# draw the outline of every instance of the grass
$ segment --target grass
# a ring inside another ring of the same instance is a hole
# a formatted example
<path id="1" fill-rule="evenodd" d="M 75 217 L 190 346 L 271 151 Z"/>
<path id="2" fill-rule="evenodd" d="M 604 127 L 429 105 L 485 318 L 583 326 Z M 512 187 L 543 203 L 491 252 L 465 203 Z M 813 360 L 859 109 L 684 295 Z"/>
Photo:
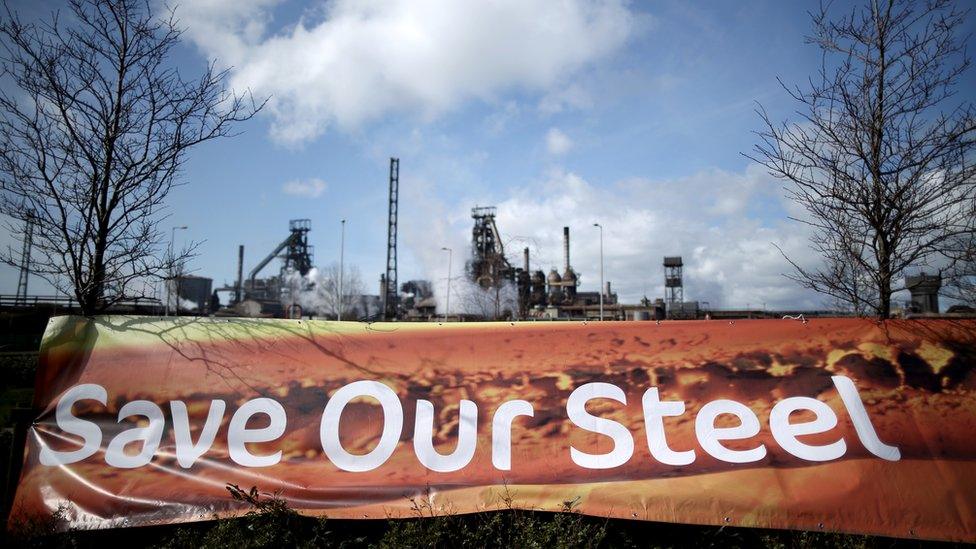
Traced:
<path id="1" fill-rule="evenodd" d="M 253 487 L 246 490 L 234 485 L 227 485 L 229 497 L 246 504 L 250 510 L 242 517 L 163 527 L 124 528 L 112 530 L 59 532 L 63 524 L 63 510 L 55 511 L 50 517 L 15 526 L 1 543 L 10 547 L 151 547 L 169 549 L 198 548 L 273 548 L 310 547 L 337 548 L 460 548 L 513 547 L 533 549 L 602 548 L 742 548 L 765 547 L 776 549 L 896 549 L 933 546 L 950 548 L 954 545 L 918 541 L 818 532 L 781 531 L 744 528 L 706 527 L 589 517 L 578 513 L 573 502 L 565 502 L 562 513 L 537 512 L 519 508 L 514 495 L 504 493 L 496 510 L 464 515 L 452 513 L 449 506 L 435 506 L 428 493 L 410 500 L 413 511 L 411 517 L 382 520 L 337 520 L 302 516 L 274 494 L 265 494 Z"/>

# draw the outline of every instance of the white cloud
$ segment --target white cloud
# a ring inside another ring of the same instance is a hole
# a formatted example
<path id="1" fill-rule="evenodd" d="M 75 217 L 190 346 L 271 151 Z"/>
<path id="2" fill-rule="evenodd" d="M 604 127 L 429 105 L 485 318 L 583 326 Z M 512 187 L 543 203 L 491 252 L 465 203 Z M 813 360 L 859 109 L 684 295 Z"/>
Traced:
<path id="1" fill-rule="evenodd" d="M 659 180 L 633 178 L 610 185 L 596 185 L 573 173 L 557 171 L 535 184 L 514 190 L 497 205 L 497 220 L 509 257 L 521 265 L 520 250 L 529 246 L 533 269 L 563 268 L 562 226 L 571 227 L 571 264 L 582 276 L 582 289 L 595 290 L 599 283 L 599 234 L 593 223 L 604 225 L 605 275 L 625 302 L 634 303 L 645 294 L 650 298 L 663 297 L 662 257 L 666 255 L 684 256 L 685 300 L 706 301 L 713 307 L 817 308 L 824 305 L 824 298 L 803 289 L 783 276 L 791 267 L 772 244 L 776 244 L 801 265 L 810 266 L 818 261 L 807 246 L 806 226 L 786 220 L 781 185 L 755 165 L 741 172 L 705 170 L 690 176 Z M 438 251 L 442 245 L 454 246 L 456 266 L 468 254 L 471 222 L 466 213 L 471 204 L 448 205 L 441 202 L 421 205 L 437 209 L 428 213 L 415 212 L 417 217 L 431 220 L 422 231 L 405 234 L 404 244 L 423 264 L 426 276 L 434 280 L 444 279 L 444 259 Z"/>
<path id="2" fill-rule="evenodd" d="M 306 180 L 294 180 L 287 182 L 282 185 L 282 191 L 286 194 L 293 196 L 309 198 L 317 198 L 321 196 L 327 188 L 326 182 L 318 178 L 313 178 Z"/>
<path id="3" fill-rule="evenodd" d="M 506 130 L 510 123 L 518 118 L 521 114 L 521 109 L 519 105 L 516 101 L 511 100 L 506 102 L 503 106 L 497 109 L 489 115 L 485 117 L 483 124 L 486 132 L 491 135 L 495 136 L 499 135 Z"/>
<path id="4" fill-rule="evenodd" d="M 547 150 L 551 155 L 560 156 L 570 151 L 573 147 L 574 143 L 566 134 L 557 128 L 550 128 L 546 135 L 546 144 Z"/>
<path id="5" fill-rule="evenodd" d="M 554 114 L 573 109 L 582 109 L 590 107 L 593 101 L 590 92 L 585 89 L 582 85 L 576 83 L 560 89 L 552 90 L 540 99 L 537 108 L 543 114 Z"/>
<path id="6" fill-rule="evenodd" d="M 189 37 L 208 55 L 216 56 L 221 64 L 232 67 L 232 86 L 274 96 L 268 110 L 273 117 L 272 135 L 282 142 L 297 143 L 316 137 L 332 124 L 351 129 L 382 116 L 405 113 L 431 118 L 470 99 L 495 100 L 499 94 L 514 90 L 547 93 L 584 66 L 615 52 L 634 31 L 634 16 L 621 0 L 568 0 L 556 3 L 539 0 L 511 0 L 487 3 L 457 2 L 453 0 L 397 1 L 339 0 L 323 5 L 289 29 L 275 34 L 268 33 L 271 9 L 278 0 L 251 3 L 226 0 L 210 0 L 179 8 Z M 579 103 L 580 99 L 571 97 L 562 102 Z"/>

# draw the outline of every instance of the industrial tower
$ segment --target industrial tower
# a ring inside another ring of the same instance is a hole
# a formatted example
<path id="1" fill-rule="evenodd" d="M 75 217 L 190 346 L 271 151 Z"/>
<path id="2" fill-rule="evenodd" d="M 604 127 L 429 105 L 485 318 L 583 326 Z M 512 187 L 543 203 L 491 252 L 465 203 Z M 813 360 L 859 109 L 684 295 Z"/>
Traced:
<path id="1" fill-rule="evenodd" d="M 398 315 L 397 249 L 398 190 L 399 158 L 390 158 L 389 190 L 388 236 L 387 247 L 386 273 L 384 279 L 384 290 L 382 298 L 382 303 L 385 320 L 395 320 Z"/>
<path id="2" fill-rule="evenodd" d="M 312 228 L 312 222 L 307 219 L 292 219 L 288 224 L 288 238 L 282 240 L 280 244 L 254 267 L 248 275 L 250 283 L 243 293 L 248 294 L 254 293 L 258 290 L 257 276 L 266 265 L 276 258 L 281 259 L 281 269 L 278 280 L 283 282 L 288 274 L 296 272 L 305 277 L 312 268 L 314 248 L 308 244 L 308 233 Z M 244 249 L 242 245 L 238 250 L 238 281 L 244 260 Z M 277 299 L 278 296 L 263 296 L 267 299 Z"/>
<path id="3" fill-rule="evenodd" d="M 26 304 L 27 299 L 30 258 L 32 248 L 33 226 L 34 224 L 32 212 L 28 212 L 25 222 L 23 248 L 21 256 L 21 261 L 15 303 L 20 304 Z"/>
<path id="4" fill-rule="evenodd" d="M 472 249 L 473 255 L 470 265 L 471 278 L 483 288 L 499 287 L 504 280 L 511 280 L 514 274 L 514 270 L 506 258 L 501 237 L 495 222 L 496 207 L 474 207 L 472 211 L 472 217 L 475 222 L 472 234 Z"/>
<path id="5" fill-rule="evenodd" d="M 304 277 L 311 270 L 313 261 L 313 247 L 308 244 L 308 237 L 307 235 L 310 230 L 310 219 L 297 219 L 289 221 L 289 226 L 290 236 L 287 240 L 287 250 L 283 257 L 284 262 L 282 268 L 282 273 L 298 272 Z"/>
<path id="6" fill-rule="evenodd" d="M 680 308 L 683 301 L 683 291 L 682 270 L 683 264 L 681 256 L 666 256 L 663 263 L 665 275 L 665 300 L 667 304 L 667 311 L 669 318 L 677 308 Z"/>

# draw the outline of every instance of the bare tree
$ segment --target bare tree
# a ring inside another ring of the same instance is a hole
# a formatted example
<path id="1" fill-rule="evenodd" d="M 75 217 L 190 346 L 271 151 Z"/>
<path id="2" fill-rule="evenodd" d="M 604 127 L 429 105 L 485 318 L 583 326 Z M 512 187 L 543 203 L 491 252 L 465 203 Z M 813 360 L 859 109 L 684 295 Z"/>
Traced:
<path id="1" fill-rule="evenodd" d="M 946 296 L 969 306 L 976 306 L 976 235 L 971 235 L 969 239 L 960 239 L 949 250 L 947 254 L 951 260 L 951 266 L 943 272 L 944 283 L 942 291 Z"/>
<path id="2" fill-rule="evenodd" d="M 2 75 L 16 87 L 0 96 L 0 212 L 10 219 L 9 230 L 22 233 L 29 217 L 33 220 L 34 247 L 29 270 L 77 299 L 84 314 L 92 315 L 119 301 L 144 296 L 148 279 L 170 272 L 189 252 L 162 255 L 164 235 L 159 228 L 167 195 L 176 184 L 188 149 L 200 143 L 230 134 L 233 124 L 249 119 L 264 105 L 255 103 L 250 95 L 229 93 L 224 85 L 226 72 L 209 65 L 197 79 L 186 80 L 172 64 L 169 55 L 181 36 L 173 13 L 159 19 L 145 0 L 70 0 L 70 14 L 55 13 L 48 22 L 24 24 L 8 6 L 0 30 Z M 10 250 L 0 258 L 15 265 L 22 259 Z"/>
<path id="3" fill-rule="evenodd" d="M 849 304 L 855 311 L 868 311 L 883 319 L 889 317 L 895 281 L 911 266 L 945 267 L 945 252 L 952 242 L 975 232 L 973 153 L 976 115 L 971 102 L 953 100 L 959 77 L 969 66 L 962 37 L 957 36 L 966 15 L 949 0 L 866 0 L 865 5 L 837 18 L 829 17 L 829 5 L 823 5 L 813 16 L 813 34 L 807 40 L 822 49 L 823 60 L 816 79 L 811 79 L 808 90 L 783 86 L 799 105 L 799 121 L 776 123 L 761 106 L 758 110 L 765 125 L 751 158 L 788 183 L 787 195 L 806 210 L 807 216 L 798 220 L 812 227 L 812 247 L 826 259 L 823 268 L 805 268 L 792 261 L 795 273 L 789 276 L 803 285 Z"/>
<path id="4" fill-rule="evenodd" d="M 291 294 L 302 308 L 320 315 L 336 317 L 341 303 L 343 320 L 353 320 L 371 315 L 368 304 L 364 304 L 360 298 L 364 293 L 364 287 L 359 269 L 355 266 L 347 266 L 344 270 L 341 296 L 339 290 L 339 277 L 340 269 L 338 263 L 332 263 L 327 268 L 313 270 L 305 279 L 296 273 L 287 283 L 292 289 Z"/>
<path id="5" fill-rule="evenodd" d="M 460 304 L 457 308 L 461 313 L 474 316 L 486 320 L 497 320 L 511 318 L 514 313 L 518 311 L 517 290 L 513 284 L 504 280 L 486 288 L 466 277 L 452 282 L 452 296 L 456 296 L 454 303 Z"/>

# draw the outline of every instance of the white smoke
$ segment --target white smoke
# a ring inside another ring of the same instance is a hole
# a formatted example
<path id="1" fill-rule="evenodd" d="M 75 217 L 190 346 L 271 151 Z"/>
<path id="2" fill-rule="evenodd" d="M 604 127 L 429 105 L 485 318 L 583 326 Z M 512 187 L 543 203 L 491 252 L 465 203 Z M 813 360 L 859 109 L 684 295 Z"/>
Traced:
<path id="1" fill-rule="evenodd" d="M 180 297 L 174 292 L 166 294 L 165 301 L 169 309 L 174 310 L 178 310 L 182 312 L 198 312 L 206 308 L 206 304 L 201 305 L 193 301 Z"/>
<path id="2" fill-rule="evenodd" d="M 304 276 L 297 272 L 287 273 L 282 281 L 283 287 L 283 305 L 287 306 L 295 302 L 302 308 L 305 314 L 319 315 L 331 318 L 337 317 L 340 301 L 342 305 L 342 319 L 347 320 L 355 320 L 375 317 L 379 312 L 379 303 L 375 296 L 364 295 L 363 286 L 358 268 L 354 266 L 343 268 L 341 300 L 339 289 L 339 265 L 334 263 L 324 268 L 313 268 Z"/>
<path id="3" fill-rule="evenodd" d="M 517 287 L 512 283 L 505 280 L 499 287 L 483 288 L 465 275 L 452 280 L 451 287 L 450 315 L 468 315 L 486 319 L 503 319 L 516 317 L 518 313 Z M 443 310 L 443 306 L 438 299 L 438 309 Z"/>

